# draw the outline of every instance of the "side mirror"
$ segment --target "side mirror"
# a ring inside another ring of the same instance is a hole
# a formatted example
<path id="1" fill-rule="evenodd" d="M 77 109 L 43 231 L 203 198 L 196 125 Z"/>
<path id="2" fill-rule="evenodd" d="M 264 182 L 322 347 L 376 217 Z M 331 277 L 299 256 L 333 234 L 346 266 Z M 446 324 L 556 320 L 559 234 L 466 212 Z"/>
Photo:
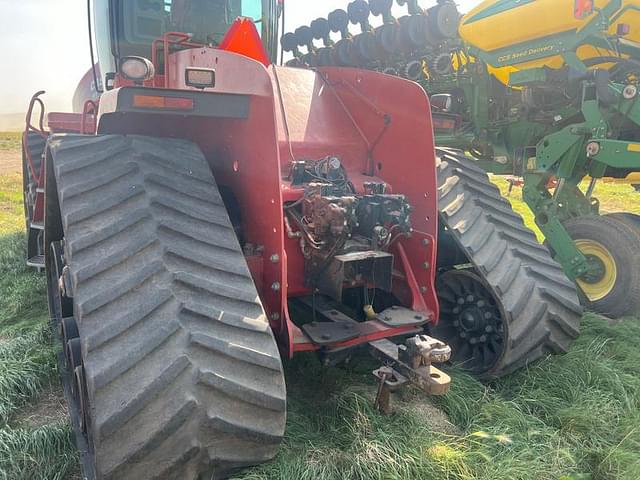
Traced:
<path id="1" fill-rule="evenodd" d="M 453 104 L 453 97 L 449 94 L 435 94 L 430 97 L 430 100 L 432 109 L 442 112 L 448 113 L 451 112 Z"/>

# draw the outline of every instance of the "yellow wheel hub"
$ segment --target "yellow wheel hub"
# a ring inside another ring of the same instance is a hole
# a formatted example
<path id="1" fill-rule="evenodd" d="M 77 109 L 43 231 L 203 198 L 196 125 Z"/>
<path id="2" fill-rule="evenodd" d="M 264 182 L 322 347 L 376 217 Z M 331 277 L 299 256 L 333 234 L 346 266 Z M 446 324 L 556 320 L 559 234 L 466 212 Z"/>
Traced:
<path id="1" fill-rule="evenodd" d="M 586 257 L 599 263 L 602 269 L 601 275 L 596 278 L 580 278 L 576 281 L 585 295 L 591 302 L 595 302 L 604 298 L 611 293 L 615 286 L 617 279 L 617 268 L 615 260 L 613 256 L 607 248 L 600 243 L 593 240 L 582 239 L 576 241 L 576 246 Z"/>

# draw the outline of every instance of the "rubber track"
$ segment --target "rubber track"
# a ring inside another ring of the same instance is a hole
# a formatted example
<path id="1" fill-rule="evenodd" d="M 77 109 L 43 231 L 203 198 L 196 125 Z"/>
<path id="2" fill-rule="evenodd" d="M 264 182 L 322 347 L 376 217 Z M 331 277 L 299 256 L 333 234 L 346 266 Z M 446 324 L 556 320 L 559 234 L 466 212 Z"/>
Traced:
<path id="1" fill-rule="evenodd" d="M 285 429 L 286 392 L 279 352 L 230 221 L 207 162 L 196 145 L 186 141 L 132 136 L 54 136 L 50 141 L 65 236 L 65 256 L 72 272 L 75 315 L 78 321 L 92 414 L 92 430 L 97 478 L 119 480 L 224 478 L 237 468 L 257 464 L 274 457 Z"/>
<path id="2" fill-rule="evenodd" d="M 533 232 L 525 226 L 520 215 L 514 212 L 509 202 L 501 196 L 499 189 L 491 182 L 487 174 L 459 151 L 446 149 L 437 149 L 437 166 L 440 218 L 503 307 L 507 322 L 508 339 L 501 359 L 483 377 L 496 378 L 510 373 L 547 354 L 566 352 L 572 340 L 578 336 L 582 312 L 575 285 L 567 279 L 560 265 L 551 258 L 546 248 L 539 244 Z"/>
<path id="3" fill-rule="evenodd" d="M 45 149 L 46 139 L 42 137 L 39 133 L 33 132 L 28 133 L 28 139 L 27 141 L 32 158 L 32 159 L 35 168 L 38 173 L 42 162 L 42 155 Z"/>

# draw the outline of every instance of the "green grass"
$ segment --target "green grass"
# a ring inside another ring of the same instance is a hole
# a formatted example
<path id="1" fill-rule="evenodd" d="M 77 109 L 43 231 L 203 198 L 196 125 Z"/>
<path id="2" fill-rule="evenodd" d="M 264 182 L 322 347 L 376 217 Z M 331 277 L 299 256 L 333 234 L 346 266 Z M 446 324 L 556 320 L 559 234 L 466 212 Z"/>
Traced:
<path id="1" fill-rule="evenodd" d="M 461 372 L 453 372 L 453 386 L 450 394 L 435 401 L 458 428 L 459 434 L 443 433 L 431 428 L 429 417 L 422 415 L 420 409 L 403 407 L 407 402 L 415 407 L 415 398 L 395 399 L 396 414 L 386 418 L 373 411 L 371 404 L 374 387 L 370 381 L 366 362 L 347 371 L 338 369 L 325 370 L 310 358 L 298 359 L 286 368 L 290 399 L 287 438 L 276 461 L 238 477 L 244 480 L 299 479 L 317 480 L 364 479 L 547 479 L 638 480 L 640 474 L 640 399 L 640 379 L 637 374 L 640 358 L 636 340 L 640 334 L 640 321 L 630 319 L 613 326 L 595 316 L 586 316 L 582 335 L 568 355 L 546 359 L 501 381 L 485 386 Z"/>
<path id="2" fill-rule="evenodd" d="M 596 186 L 593 196 L 601 200 L 601 210 L 603 213 L 626 212 L 640 214 L 640 192 L 637 192 L 631 185 L 622 183 L 607 183 L 601 180 Z M 499 188 L 504 196 L 509 199 L 515 211 L 522 215 L 527 225 L 534 230 L 540 242 L 544 239 L 542 233 L 535 224 L 534 217 L 527 205 L 522 201 L 522 191 L 521 187 L 515 187 L 509 196 L 509 185 L 507 181 L 497 176 L 492 176 L 492 180 Z M 584 191 L 588 185 L 586 181 L 581 187 Z"/>
<path id="3" fill-rule="evenodd" d="M 22 132 L 0 132 L 0 151 L 13 151 L 20 150 L 22 138 Z"/>
<path id="4" fill-rule="evenodd" d="M 77 457 L 74 451 L 71 432 L 67 424 L 52 424 L 32 429 L 14 428 L 0 428 L 0 480 L 67 480 L 76 469 Z"/>
<path id="5" fill-rule="evenodd" d="M 4 235 L 22 231 L 24 224 L 22 198 L 22 182 L 20 174 L 12 174 L 10 175 L 0 175 L 0 235 Z"/>
<path id="6" fill-rule="evenodd" d="M 613 325 L 594 315 L 587 315 L 583 323 L 583 333 L 568 355 L 546 359 L 504 379 L 485 386 L 462 372 L 452 371 L 453 385 L 449 395 L 431 400 L 447 416 L 451 424 L 416 390 L 405 390 L 392 400 L 396 413 L 385 418 L 372 409 L 375 386 L 370 372 L 376 365 L 365 357 L 358 357 L 346 368 L 323 368 L 314 355 L 302 355 L 286 365 L 289 402 L 286 438 L 275 461 L 248 471 L 236 478 L 246 480 L 407 480 L 420 479 L 493 480 L 499 478 L 513 480 L 637 480 L 640 476 L 640 362 L 640 321 L 631 318 Z M 24 267 L 24 240 L 19 175 L 0 177 L 0 479 L 66 479 L 73 474 L 77 460 L 69 427 L 64 421 L 37 427 L 18 425 L 14 420 L 21 410 L 36 401 L 37 394 L 57 379 L 54 352 L 47 329 L 44 277 Z M 600 192 L 605 208 L 623 209 L 618 206 L 630 204 L 628 211 L 637 211 L 635 193 L 605 184 Z M 516 209 L 532 220 L 515 189 L 512 198 Z M 507 185 L 498 179 L 501 189 Z"/>

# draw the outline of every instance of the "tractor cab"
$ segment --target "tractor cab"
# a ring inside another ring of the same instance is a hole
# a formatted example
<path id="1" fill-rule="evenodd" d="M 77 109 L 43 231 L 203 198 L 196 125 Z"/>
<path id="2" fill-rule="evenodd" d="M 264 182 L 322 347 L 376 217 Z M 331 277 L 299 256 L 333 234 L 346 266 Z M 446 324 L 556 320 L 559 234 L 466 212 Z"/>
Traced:
<path id="1" fill-rule="evenodd" d="M 97 92 L 117 86 L 123 58 L 138 57 L 153 61 L 156 73 L 162 74 L 165 60 L 162 53 L 158 54 L 158 47 L 165 38 L 170 44 L 170 52 L 196 46 L 220 47 L 233 26 L 240 21 L 254 25 L 262 46 L 261 59 L 275 60 L 277 49 L 278 14 L 282 7 L 278 7 L 275 0 L 94 0 L 93 5 L 93 22 L 95 37 L 96 72 L 93 81 L 98 84 Z M 254 52 L 259 50 L 257 38 L 250 34 L 251 40 L 243 39 L 254 44 L 249 47 Z"/>

